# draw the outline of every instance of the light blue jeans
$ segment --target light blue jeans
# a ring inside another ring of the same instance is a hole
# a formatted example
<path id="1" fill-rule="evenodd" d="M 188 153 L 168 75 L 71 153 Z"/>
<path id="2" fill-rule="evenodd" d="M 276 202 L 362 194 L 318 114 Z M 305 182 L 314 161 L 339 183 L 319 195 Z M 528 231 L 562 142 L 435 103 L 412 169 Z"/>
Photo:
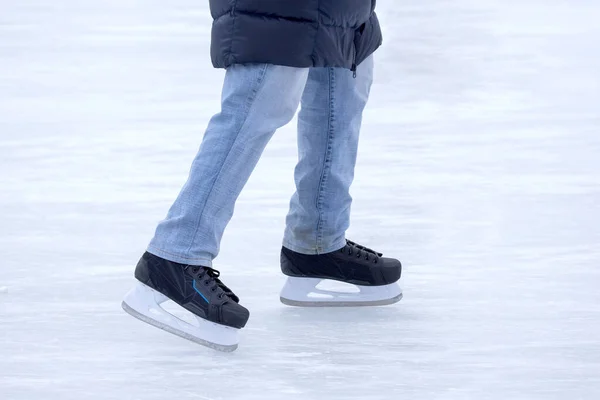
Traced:
<path id="1" fill-rule="evenodd" d="M 356 79 L 350 70 L 339 68 L 296 68 L 264 64 L 230 66 L 226 72 L 223 90 L 221 111 L 211 119 L 198 153 L 193 162 L 189 177 L 165 219 L 159 224 L 148 248 L 149 252 L 174 262 L 192 265 L 210 266 L 218 253 L 224 229 L 232 217 L 235 203 L 273 133 L 292 119 L 300 103 L 298 130 L 299 161 L 295 170 L 296 191 L 291 200 L 283 244 L 291 250 L 306 254 L 322 254 L 337 250 L 345 246 L 345 233 L 349 225 L 351 201 L 349 191 L 354 175 L 362 113 L 368 99 L 373 75 L 373 60 L 371 56 L 358 66 Z"/>

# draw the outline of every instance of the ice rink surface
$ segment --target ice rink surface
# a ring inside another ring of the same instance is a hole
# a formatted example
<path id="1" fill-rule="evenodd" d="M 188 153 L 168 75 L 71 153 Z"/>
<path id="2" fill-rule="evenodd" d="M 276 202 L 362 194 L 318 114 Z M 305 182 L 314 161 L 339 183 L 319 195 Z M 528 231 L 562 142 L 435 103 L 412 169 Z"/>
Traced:
<path id="1" fill-rule="evenodd" d="M 405 265 L 404 300 L 395 306 L 367 309 L 293 309 L 279 304 L 278 293 L 284 280 L 279 271 L 278 257 L 296 155 L 293 123 L 278 132 L 240 199 L 215 264 L 252 313 L 238 352 L 219 354 L 147 326 L 122 312 L 119 301 L 133 283 L 133 267 L 181 186 L 210 116 L 217 111 L 223 72 L 212 69 L 208 55 L 211 22 L 206 1 L 60 0 L 1 0 L 0 13 L 0 400 L 158 399 L 327 400 L 599 399 L 600 391 L 600 4 L 595 0 L 405 0 L 379 0 L 378 10 L 385 32 L 384 47 L 377 53 L 376 81 L 365 117 L 354 194 L 353 220 L 349 238 L 401 259 Z"/>

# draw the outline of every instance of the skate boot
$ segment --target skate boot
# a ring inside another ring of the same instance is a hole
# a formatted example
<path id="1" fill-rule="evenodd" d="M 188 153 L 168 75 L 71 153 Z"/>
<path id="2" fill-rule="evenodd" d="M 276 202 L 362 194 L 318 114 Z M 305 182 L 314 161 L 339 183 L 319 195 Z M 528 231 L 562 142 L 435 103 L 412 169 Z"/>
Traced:
<path id="1" fill-rule="evenodd" d="M 393 304 L 402 299 L 402 291 L 397 282 L 400 278 L 402 267 L 400 261 L 390 258 L 383 258 L 382 254 L 347 240 L 346 245 L 340 250 L 325 254 L 317 255 L 310 255 L 300 254 L 283 247 L 281 253 L 281 268 L 283 273 L 288 276 L 287 280 L 281 292 L 280 298 L 282 303 L 293 306 L 316 307 L 372 306 Z M 354 285 L 353 291 L 341 290 L 329 290 L 317 288 L 320 283 L 327 280 L 338 281 Z"/>
<path id="2" fill-rule="evenodd" d="M 140 320 L 176 335 L 214 349 L 227 352 L 234 351 L 238 346 L 240 329 L 244 327 L 249 317 L 249 311 L 240 305 L 238 297 L 219 280 L 219 271 L 206 267 L 185 265 L 166 260 L 146 252 L 142 257 L 135 270 L 135 277 L 139 282 L 124 298 L 122 306 L 125 311 Z M 160 306 L 169 299 L 193 314 L 196 323 L 191 324 L 166 311 Z"/>

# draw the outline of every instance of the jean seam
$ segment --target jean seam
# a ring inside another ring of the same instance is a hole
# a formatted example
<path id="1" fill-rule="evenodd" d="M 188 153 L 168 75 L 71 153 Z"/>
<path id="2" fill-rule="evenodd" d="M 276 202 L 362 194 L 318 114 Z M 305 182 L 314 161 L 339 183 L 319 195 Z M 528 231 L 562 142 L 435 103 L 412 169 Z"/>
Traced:
<path id="1" fill-rule="evenodd" d="M 324 196 L 323 192 L 328 178 L 332 155 L 332 146 L 334 126 L 334 105 L 335 101 L 334 97 L 335 81 L 335 72 L 333 68 L 329 68 L 329 112 L 327 132 L 327 138 L 325 154 L 317 196 L 317 204 L 318 217 L 316 233 L 316 246 L 318 253 L 322 252 L 323 231 L 323 227 L 326 221 L 323 210 L 323 206 Z"/>
<path id="2" fill-rule="evenodd" d="M 256 103 L 255 101 L 260 91 L 264 86 L 265 77 L 269 64 L 264 64 L 259 76 L 256 87 L 252 92 L 248 100 L 249 100 L 250 104 L 245 111 L 245 115 L 241 124 L 235 135 L 235 138 L 229 149 L 217 174 L 217 175 L 210 188 L 207 195 L 201 211 L 196 221 L 196 227 L 191 239 L 188 247 L 186 253 L 190 251 L 194 243 L 200 227 L 200 221 L 201 221 L 209 199 L 217 182 L 221 176 L 224 166 L 238 140 L 240 132 L 243 130 L 247 123 L 248 117 L 251 113 L 252 108 Z"/>

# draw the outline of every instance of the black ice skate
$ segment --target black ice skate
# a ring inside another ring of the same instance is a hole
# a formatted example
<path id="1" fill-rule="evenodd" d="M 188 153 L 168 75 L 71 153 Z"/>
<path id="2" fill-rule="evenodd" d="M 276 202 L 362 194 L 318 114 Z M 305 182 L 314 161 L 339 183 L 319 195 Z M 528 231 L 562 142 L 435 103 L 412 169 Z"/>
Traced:
<path id="1" fill-rule="evenodd" d="M 135 277 L 139 282 L 125 297 L 122 304 L 124 310 L 138 319 L 181 337 L 221 351 L 232 351 L 237 348 L 239 340 L 238 336 L 239 330 L 244 327 L 249 317 L 249 313 L 247 309 L 238 304 L 239 298 L 219 280 L 219 272 L 209 267 L 192 266 L 171 262 L 146 252 L 142 257 L 135 270 Z M 196 320 L 195 324 L 186 322 L 163 309 L 160 305 L 170 299 L 193 314 Z"/>
<path id="2" fill-rule="evenodd" d="M 284 247 L 281 252 L 281 268 L 283 273 L 288 276 L 287 282 L 281 292 L 280 299 L 286 305 L 310 307 L 353 306 L 372 306 L 393 304 L 402 299 L 402 291 L 398 283 L 401 276 L 402 267 L 400 261 L 390 258 L 384 258 L 381 254 L 352 242 L 348 240 L 346 246 L 337 251 L 319 255 L 307 255 L 294 252 Z M 353 292 L 321 289 L 317 287 L 324 280 L 339 281 L 356 286 Z"/>

